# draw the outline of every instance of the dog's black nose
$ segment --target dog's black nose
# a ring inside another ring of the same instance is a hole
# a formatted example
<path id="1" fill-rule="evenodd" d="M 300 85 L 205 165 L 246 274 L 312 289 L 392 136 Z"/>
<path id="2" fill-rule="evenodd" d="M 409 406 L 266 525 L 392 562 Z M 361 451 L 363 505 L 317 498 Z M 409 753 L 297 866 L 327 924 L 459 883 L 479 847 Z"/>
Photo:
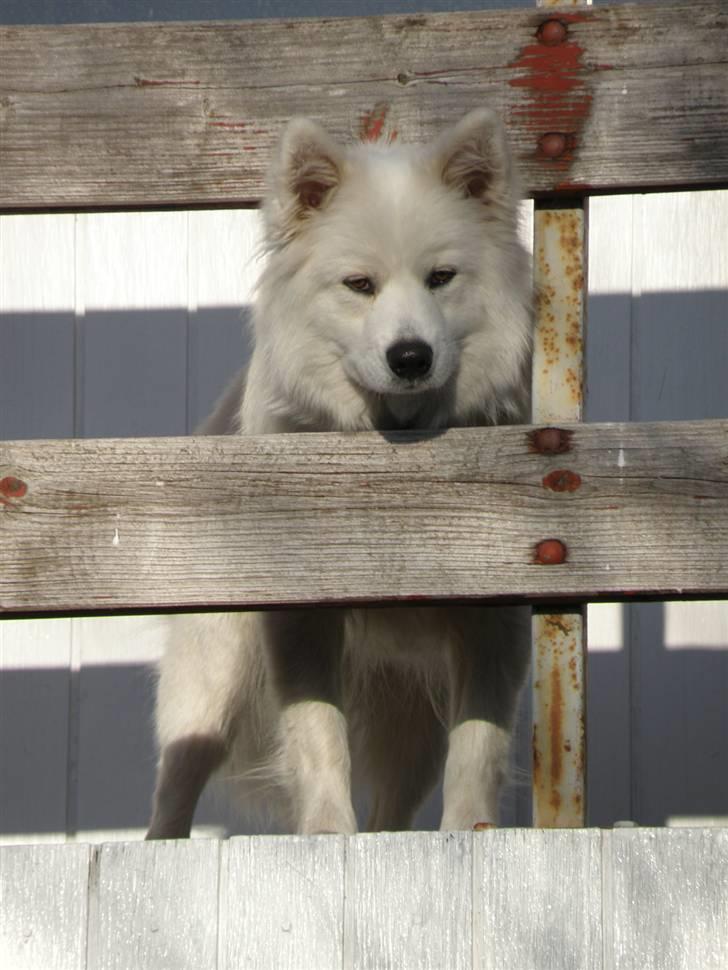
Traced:
<path id="1" fill-rule="evenodd" d="M 386 353 L 387 363 L 391 370 L 397 377 L 411 381 L 423 378 L 427 375 L 431 368 L 433 356 L 432 348 L 422 340 L 401 340 L 391 346 Z"/>

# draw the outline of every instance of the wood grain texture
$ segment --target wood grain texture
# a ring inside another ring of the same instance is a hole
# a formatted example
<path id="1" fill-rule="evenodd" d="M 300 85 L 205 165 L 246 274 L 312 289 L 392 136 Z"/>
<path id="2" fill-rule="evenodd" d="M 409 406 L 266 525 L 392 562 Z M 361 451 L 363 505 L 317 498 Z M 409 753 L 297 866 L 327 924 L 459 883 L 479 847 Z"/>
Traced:
<path id="1" fill-rule="evenodd" d="M 611 842 L 614 970 L 714 970 L 724 970 L 728 951 L 728 829 L 616 830 L 610 834 Z"/>
<path id="2" fill-rule="evenodd" d="M 702 0 L 694 3 L 600 7 L 562 13 L 569 31 L 565 42 L 552 48 L 538 42 L 537 28 L 551 13 L 545 10 L 210 24 L 162 24 L 8 27 L 0 30 L 3 58 L 0 79 L 0 208 L 236 204 L 259 200 L 271 147 L 283 123 L 295 113 L 322 119 L 337 136 L 394 134 L 404 140 L 427 138 L 472 107 L 488 103 L 505 115 L 530 193 L 565 192 L 681 184 L 717 184 L 728 180 L 728 13 L 722 0 Z M 565 133 L 568 145 L 561 158 L 544 158 L 538 140 L 547 132 Z"/>
<path id="3" fill-rule="evenodd" d="M 97 850 L 89 909 L 89 969 L 98 970 L 217 970 L 217 956 L 219 843 L 214 841 L 189 840 L 173 842 L 107 844 Z"/>
<path id="4" fill-rule="evenodd" d="M 560 439 L 569 452 L 548 456 L 533 451 L 534 431 L 526 426 L 452 430 L 442 435 L 308 434 L 257 437 L 13 442 L 0 445 L 0 535 L 4 560 L 0 583 L 0 612 L 250 606 L 490 598 L 582 600 L 646 594 L 723 596 L 728 590 L 728 421 L 653 424 L 565 426 Z M 537 544 L 553 538 L 566 545 L 566 562 L 548 565 L 537 562 Z"/>
<path id="5" fill-rule="evenodd" d="M 472 910 L 472 833 L 426 833 L 422 832 L 361 836 L 349 840 L 347 849 L 344 969 L 351 970 L 468 970 L 472 964 L 471 914 Z"/>
<path id="6" fill-rule="evenodd" d="M 474 941 L 473 970 L 501 970 L 512 967 L 521 970 L 602 970 L 601 836 L 598 830 L 501 830 L 473 835 L 473 878 L 474 892 L 473 935 Z"/>
<path id="7" fill-rule="evenodd" d="M 0 965 L 7 970 L 86 970 L 86 954 L 87 905 L 90 847 L 83 845 L 20 845 L 0 847 Z"/>
<path id="8" fill-rule="evenodd" d="M 712 829 L 532 830 L 506 829 L 477 833 L 413 833 L 334 837 L 287 837 L 116 844 L 95 851 L 89 879 L 89 847 L 74 844 L 1 847 L 0 852 L 0 963 L 9 970 L 208 970 L 241 970 L 246 967 L 293 970 L 523 970 L 723 970 L 728 943 L 728 830 Z"/>
<path id="9" fill-rule="evenodd" d="M 274 837 L 231 839 L 226 845 L 222 861 L 221 903 L 221 933 L 219 970 L 259 970 L 295 970 L 306 966 L 320 970 L 340 970 L 343 941 L 344 865 L 346 838 L 342 836 Z"/>

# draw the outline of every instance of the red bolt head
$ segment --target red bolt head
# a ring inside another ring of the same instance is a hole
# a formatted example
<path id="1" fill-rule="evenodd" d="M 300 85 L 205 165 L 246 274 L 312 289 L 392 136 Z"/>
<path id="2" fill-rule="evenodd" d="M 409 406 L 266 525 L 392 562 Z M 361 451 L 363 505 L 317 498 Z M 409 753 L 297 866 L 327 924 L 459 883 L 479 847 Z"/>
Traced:
<path id="1" fill-rule="evenodd" d="M 9 498 L 21 498 L 27 493 L 27 485 L 22 481 L 12 476 L 8 476 L 0 480 L 0 493 Z"/>
<path id="2" fill-rule="evenodd" d="M 567 37 L 567 26 L 561 21 L 557 19 L 550 19 L 543 22 L 538 29 L 536 36 L 539 41 L 547 46 L 555 46 L 564 42 Z"/>
<path id="3" fill-rule="evenodd" d="M 566 134 L 558 132 L 551 132 L 542 135 L 539 141 L 539 147 L 543 155 L 550 158 L 557 158 L 564 154 L 566 150 L 568 142 Z"/>
<path id="4" fill-rule="evenodd" d="M 565 430 L 554 427 L 543 427 L 530 432 L 528 436 L 530 450 L 543 454 L 558 454 L 570 451 L 573 432 L 569 430 Z"/>
<path id="5" fill-rule="evenodd" d="M 547 539 L 538 543 L 535 549 L 535 562 L 540 564 L 549 565 L 561 564 L 565 562 L 567 553 L 566 547 L 564 543 L 557 539 Z"/>

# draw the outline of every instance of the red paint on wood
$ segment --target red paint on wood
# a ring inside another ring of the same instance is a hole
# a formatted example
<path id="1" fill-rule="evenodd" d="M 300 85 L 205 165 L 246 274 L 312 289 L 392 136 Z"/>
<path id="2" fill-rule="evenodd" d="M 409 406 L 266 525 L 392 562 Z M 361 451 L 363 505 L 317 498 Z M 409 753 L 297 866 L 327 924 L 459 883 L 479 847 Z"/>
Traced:
<path id="1" fill-rule="evenodd" d="M 517 74 L 508 81 L 509 85 L 524 92 L 518 105 L 511 110 L 514 120 L 533 134 L 534 155 L 558 171 L 567 171 L 579 146 L 582 133 L 591 109 L 592 95 L 588 82 L 589 74 L 583 60 L 584 48 L 564 29 L 562 42 L 543 43 L 537 31 L 536 42 L 525 45 L 510 66 Z M 550 132 L 562 133 L 565 139 L 564 150 L 552 155 L 543 150 L 541 139 Z M 586 15 L 565 14 L 559 13 L 559 23 L 565 25 L 586 20 Z"/>
<path id="2" fill-rule="evenodd" d="M 365 112 L 360 118 L 360 123 L 359 136 L 361 141 L 368 142 L 380 141 L 385 135 L 388 142 L 396 141 L 397 133 L 396 129 L 391 129 L 388 133 L 386 130 L 389 107 L 386 103 L 379 103 L 370 111 Z"/>

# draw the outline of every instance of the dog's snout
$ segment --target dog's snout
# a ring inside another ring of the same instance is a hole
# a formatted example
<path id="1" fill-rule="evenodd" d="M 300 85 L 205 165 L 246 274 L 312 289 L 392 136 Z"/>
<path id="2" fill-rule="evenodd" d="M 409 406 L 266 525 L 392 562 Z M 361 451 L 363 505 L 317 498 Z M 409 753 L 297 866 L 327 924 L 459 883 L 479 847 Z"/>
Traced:
<path id="1" fill-rule="evenodd" d="M 401 340 L 391 346 L 386 353 L 387 362 L 390 369 L 397 377 L 411 381 L 424 378 L 429 372 L 432 366 L 433 352 L 429 344 L 421 340 Z"/>

